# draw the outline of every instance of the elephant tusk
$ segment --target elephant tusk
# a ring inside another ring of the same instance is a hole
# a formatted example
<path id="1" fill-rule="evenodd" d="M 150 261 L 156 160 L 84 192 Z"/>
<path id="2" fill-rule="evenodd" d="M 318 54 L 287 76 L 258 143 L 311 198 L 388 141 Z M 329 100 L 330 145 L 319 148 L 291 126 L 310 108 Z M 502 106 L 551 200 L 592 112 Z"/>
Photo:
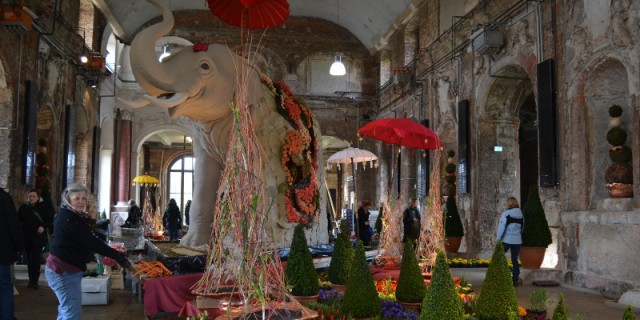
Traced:
<path id="1" fill-rule="evenodd" d="M 133 109 L 138 109 L 146 106 L 150 104 L 150 102 L 146 99 L 140 99 L 133 101 L 126 100 L 120 97 L 116 99 L 123 105 L 128 108 Z"/>
<path id="2" fill-rule="evenodd" d="M 161 99 L 147 95 L 145 95 L 145 98 L 155 105 L 162 108 L 171 108 L 176 106 L 182 103 L 188 99 L 187 95 L 183 93 L 176 93 L 176 94 L 171 97 L 172 98 L 165 99 Z"/>

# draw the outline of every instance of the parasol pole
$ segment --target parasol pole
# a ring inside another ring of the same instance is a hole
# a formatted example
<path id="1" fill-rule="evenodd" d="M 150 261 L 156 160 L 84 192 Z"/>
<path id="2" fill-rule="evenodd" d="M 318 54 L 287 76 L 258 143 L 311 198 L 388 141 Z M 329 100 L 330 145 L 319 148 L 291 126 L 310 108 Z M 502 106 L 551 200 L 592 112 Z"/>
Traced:
<path id="1" fill-rule="evenodd" d="M 356 231 L 356 235 L 359 239 L 360 235 L 359 224 L 355 222 L 357 222 L 359 218 L 358 215 L 357 204 L 357 190 L 356 185 L 355 164 L 354 159 L 352 156 L 351 161 L 351 168 L 353 180 L 354 201 L 353 212 L 352 225 L 354 225 L 354 230 Z"/>

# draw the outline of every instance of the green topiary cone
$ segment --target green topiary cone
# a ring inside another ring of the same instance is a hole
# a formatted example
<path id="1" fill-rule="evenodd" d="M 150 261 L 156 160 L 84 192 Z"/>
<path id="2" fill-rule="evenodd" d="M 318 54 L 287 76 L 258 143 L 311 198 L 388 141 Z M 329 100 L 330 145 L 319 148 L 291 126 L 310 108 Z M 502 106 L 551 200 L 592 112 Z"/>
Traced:
<path id="1" fill-rule="evenodd" d="M 552 320 L 569 320 L 569 315 L 566 307 L 564 302 L 564 298 L 563 294 L 560 294 L 560 300 L 558 304 L 554 310 Z"/>
<path id="2" fill-rule="evenodd" d="M 292 288 L 291 294 L 298 296 L 310 296 L 318 294 L 320 286 L 319 279 L 315 267 L 311 253 L 308 248 L 306 238 L 304 232 L 304 224 L 298 224 L 295 229 L 291 244 L 290 251 L 285 271 L 288 283 Z"/>
<path id="3" fill-rule="evenodd" d="M 351 266 L 344 296 L 342 303 L 342 310 L 344 314 L 349 314 L 355 318 L 359 318 L 374 317 L 381 313 L 381 303 L 376 290 L 371 272 L 366 259 L 363 243 L 358 240 L 353 261 Z"/>
<path id="4" fill-rule="evenodd" d="M 509 319 L 509 313 L 517 312 L 517 302 L 512 280 L 511 273 L 508 267 L 503 246 L 502 241 L 497 242 L 491 261 L 486 273 L 485 279 L 478 298 L 477 299 L 475 311 L 479 318 L 483 320 L 498 320 Z"/>
<path id="5" fill-rule="evenodd" d="M 424 283 L 424 279 L 420 268 L 412 245 L 410 241 L 403 242 L 404 243 L 401 267 L 396 289 L 396 299 L 401 302 L 414 303 L 422 302 L 426 292 L 426 288 Z"/>
<path id="6" fill-rule="evenodd" d="M 331 283 L 343 285 L 347 282 L 349 272 L 349 268 L 352 262 L 354 253 L 349 236 L 349 233 L 347 223 L 343 221 L 340 225 L 340 232 L 337 237 L 334 247 L 334 249 L 328 270 L 328 279 Z"/>
<path id="7" fill-rule="evenodd" d="M 462 222 L 460 218 L 455 199 L 452 195 L 447 198 L 445 213 L 445 237 L 460 237 L 464 236 L 464 230 Z"/>
<path id="8" fill-rule="evenodd" d="M 445 254 L 439 250 L 429 286 L 422 304 L 422 310 L 418 320 L 455 320 L 464 319 L 464 312 L 462 303 L 456 292 L 446 260 Z"/>
<path id="9" fill-rule="evenodd" d="M 527 201 L 523 211 L 524 218 L 524 222 L 522 238 L 522 246 L 529 247 L 546 247 L 552 243 L 552 237 L 543 207 L 539 197 L 538 186 L 534 185 L 530 189 Z"/>
<path id="10" fill-rule="evenodd" d="M 623 320 L 634 320 L 636 319 L 632 309 L 631 305 L 627 305 L 627 306 L 623 315 Z"/>

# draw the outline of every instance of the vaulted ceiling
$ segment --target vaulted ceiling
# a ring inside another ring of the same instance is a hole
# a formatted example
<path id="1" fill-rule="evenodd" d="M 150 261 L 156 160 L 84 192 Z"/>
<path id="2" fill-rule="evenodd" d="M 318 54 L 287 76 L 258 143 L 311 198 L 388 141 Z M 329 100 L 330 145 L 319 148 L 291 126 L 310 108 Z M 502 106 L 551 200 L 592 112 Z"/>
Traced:
<path id="1" fill-rule="evenodd" d="M 355 35 L 371 52 L 375 52 L 385 45 L 391 33 L 413 15 L 424 0 L 288 0 L 290 7 L 290 16 L 321 18 L 338 24 L 345 28 Z M 146 1 L 142 0 L 91 0 L 94 4 L 107 18 L 116 36 L 126 43 L 130 43 L 135 33 L 143 24 L 159 15 L 159 11 Z M 209 10 L 206 0 L 162 0 L 172 11 L 189 10 Z"/>

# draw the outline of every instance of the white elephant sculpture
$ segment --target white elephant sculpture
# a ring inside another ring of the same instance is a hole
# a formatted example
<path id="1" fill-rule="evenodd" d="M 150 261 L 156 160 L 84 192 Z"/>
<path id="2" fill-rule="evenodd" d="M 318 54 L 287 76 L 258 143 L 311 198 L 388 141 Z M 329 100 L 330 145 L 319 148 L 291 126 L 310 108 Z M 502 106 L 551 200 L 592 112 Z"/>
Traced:
<path id="1" fill-rule="evenodd" d="M 224 157 L 233 120 L 230 105 L 238 89 L 237 72 L 246 61 L 225 46 L 216 44 L 198 44 L 184 48 L 159 63 L 154 47 L 157 40 L 171 31 L 174 24 L 173 13 L 158 0 L 147 0 L 162 11 L 163 20 L 139 32 L 132 42 L 130 52 L 131 68 L 138 83 L 146 92 L 143 98 L 136 101 L 118 100 L 124 105 L 131 108 L 138 108 L 150 105 L 168 109 L 171 118 L 184 116 L 194 121 L 193 148 L 195 157 L 194 184 L 194 196 L 190 211 L 190 229 L 181 241 L 182 245 L 197 247 L 208 244 L 213 220 L 213 215 L 219 181 L 224 165 Z M 287 174 L 281 165 L 281 150 L 287 133 L 296 128 L 278 112 L 273 89 L 261 82 L 260 75 L 251 67 L 248 77 L 248 99 L 256 129 L 256 133 L 266 153 L 263 169 L 267 195 L 274 200 L 269 214 L 270 224 L 274 232 L 274 239 L 279 247 L 289 246 L 294 224 L 290 222 L 285 199 Z M 309 233 L 310 244 L 326 243 L 328 239 L 327 226 L 325 203 L 325 193 L 316 190 L 320 205 L 315 210 L 316 218 Z M 323 166 L 318 164 L 315 185 L 317 190 L 323 180 Z M 321 137 L 317 125 L 312 132 L 317 140 Z M 321 154 L 316 159 L 322 159 Z"/>

